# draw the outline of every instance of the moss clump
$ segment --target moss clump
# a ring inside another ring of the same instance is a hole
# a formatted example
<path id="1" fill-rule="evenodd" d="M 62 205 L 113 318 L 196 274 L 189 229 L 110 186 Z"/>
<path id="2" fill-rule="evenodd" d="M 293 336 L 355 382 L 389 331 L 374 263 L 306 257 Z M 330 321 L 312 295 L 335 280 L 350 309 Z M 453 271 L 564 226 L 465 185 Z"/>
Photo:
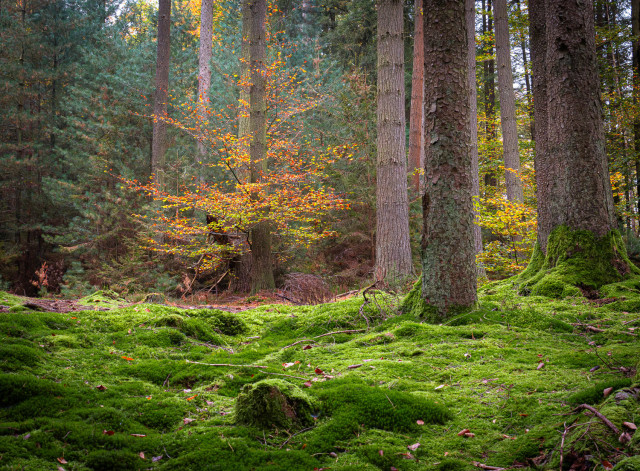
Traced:
<path id="1" fill-rule="evenodd" d="M 14 370 L 26 367 L 32 367 L 40 363 L 43 354 L 31 346 L 15 344 L 6 344 L 4 345 L 0 345 L 0 365 L 3 369 Z"/>
<path id="2" fill-rule="evenodd" d="M 147 294 L 142 302 L 144 303 L 153 304 L 166 304 L 166 297 L 164 294 L 158 293 L 149 293 L 151 294 Z"/>
<path id="3" fill-rule="evenodd" d="M 289 428 L 307 425 L 313 422 L 311 414 L 313 407 L 313 402 L 311 398 L 296 386 L 283 380 L 269 379 L 252 384 L 244 385 L 236 401 L 236 423 L 266 428 L 275 427 Z"/>
<path id="4" fill-rule="evenodd" d="M 126 300 L 122 299 L 119 294 L 111 290 L 105 289 L 107 290 L 99 290 L 89 295 L 78 300 L 78 304 L 89 306 L 116 308 L 126 304 Z"/>
<path id="5" fill-rule="evenodd" d="M 624 459 L 617 464 L 612 471 L 640 471 L 640 456 L 633 456 Z"/>
<path id="6" fill-rule="evenodd" d="M 190 316 L 206 320 L 211 327 L 218 332 L 225 335 L 234 336 L 246 333 L 248 330 L 246 323 L 234 314 L 214 309 L 197 309 L 199 310 L 188 311 Z"/>
<path id="7" fill-rule="evenodd" d="M 422 296 L 422 280 L 418 279 L 408 294 L 404 297 L 399 306 L 400 312 L 417 318 L 421 318 L 428 322 L 435 323 L 439 323 L 446 319 L 471 310 L 470 306 L 455 306 L 451 305 L 446 307 L 446 312 L 436 307 L 425 302 Z"/>
<path id="8" fill-rule="evenodd" d="M 627 378 L 619 379 L 612 378 L 605 381 L 600 381 L 593 386 L 582 391 L 575 393 L 568 398 L 568 402 L 572 404 L 588 404 L 593 405 L 602 402 L 604 399 L 603 391 L 608 388 L 613 388 L 612 393 L 620 389 L 631 385 L 631 380 Z"/>
<path id="9" fill-rule="evenodd" d="M 91 469 L 98 471 L 127 470 L 135 470 L 139 468 L 138 464 L 141 460 L 138 456 L 131 452 L 115 450 L 99 450 L 88 454 L 86 461 L 86 465 Z"/>
<path id="10" fill-rule="evenodd" d="M 629 260 L 623 240 L 618 231 L 613 231 L 598 239 L 592 232 L 583 230 L 573 231 L 565 226 L 559 226 L 549 236 L 546 254 L 544 254 L 537 243 L 528 268 L 513 279 L 519 286 L 520 293 L 526 295 L 537 295 L 555 298 L 581 295 L 583 291 L 592 292 L 607 284 L 618 282 L 631 276 L 640 274 L 640 270 Z"/>

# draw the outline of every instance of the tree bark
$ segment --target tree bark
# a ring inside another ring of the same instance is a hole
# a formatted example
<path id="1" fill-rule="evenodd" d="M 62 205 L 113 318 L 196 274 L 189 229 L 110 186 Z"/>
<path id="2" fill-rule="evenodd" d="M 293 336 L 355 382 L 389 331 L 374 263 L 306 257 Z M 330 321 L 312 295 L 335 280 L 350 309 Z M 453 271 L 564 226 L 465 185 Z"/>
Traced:
<path id="1" fill-rule="evenodd" d="M 633 72 L 633 104 L 637 107 L 639 102 L 640 86 L 640 0 L 631 0 L 632 24 L 632 33 L 633 37 L 632 48 Z M 640 215 L 640 115 L 636 114 L 633 125 L 634 133 L 635 166 L 636 176 L 636 187 L 638 198 L 638 204 L 637 211 Z"/>
<path id="2" fill-rule="evenodd" d="M 469 89 L 471 148 L 471 160 L 472 196 L 478 199 L 480 195 L 479 178 L 478 134 L 476 74 L 476 53 L 475 30 L 475 0 L 466 0 L 465 5 L 466 24 L 467 28 L 468 54 L 467 58 L 468 62 L 468 73 Z M 480 225 L 476 222 L 474 225 L 474 243 L 476 254 L 483 252 L 482 234 Z M 477 266 L 478 276 L 486 276 L 485 269 L 481 266 Z M 478 215 L 474 210 L 474 218 L 477 219 Z"/>
<path id="3" fill-rule="evenodd" d="M 423 139 L 424 129 L 424 45 L 423 0 L 415 0 L 415 17 L 412 79 L 409 142 L 409 167 L 412 174 L 411 180 L 414 190 L 419 193 L 421 190 L 423 177 L 420 170 L 424 167 L 424 143 Z M 474 56 L 474 67 L 475 65 L 475 54 Z"/>
<path id="4" fill-rule="evenodd" d="M 483 64 L 484 76 L 485 125 L 485 129 L 487 144 L 487 159 L 490 167 L 484 177 L 485 187 L 493 187 L 494 192 L 498 185 L 497 174 L 494 167 L 496 166 L 495 159 L 494 145 L 491 143 L 496 140 L 495 117 L 495 63 L 494 59 L 486 59 Z M 491 57 L 493 54 L 493 38 L 494 32 L 493 28 L 492 5 L 492 0 L 487 0 L 486 9 L 485 14 L 485 1 L 483 0 L 483 37 L 488 38 L 488 42 L 485 46 L 485 53 Z"/>
<path id="5" fill-rule="evenodd" d="M 404 80 L 403 15 L 403 2 L 399 0 L 378 0 L 378 88 L 377 111 L 377 184 L 376 279 L 402 277 L 413 273 L 409 231 L 406 157 L 405 148 L 405 103 Z"/>
<path id="6" fill-rule="evenodd" d="M 160 187 L 164 187 L 165 156 L 167 145 L 166 141 L 168 88 L 170 57 L 170 33 L 171 11 L 171 0 L 159 0 L 157 39 L 157 61 L 155 79 L 154 108 L 154 117 L 151 164 L 151 172 L 156 174 L 156 182 Z"/>
<path id="7" fill-rule="evenodd" d="M 503 154 L 505 169 L 505 176 L 507 199 L 512 202 L 523 202 L 522 184 L 519 177 L 520 165 L 516 116 L 515 95 L 513 88 L 513 78 L 511 66 L 509 31 L 506 0 L 495 0 L 494 6 L 495 18 L 496 58 L 498 69 L 498 85 L 500 100 L 500 110 L 503 145 Z"/>
<path id="8" fill-rule="evenodd" d="M 198 93 L 199 115 L 202 125 L 207 119 L 206 108 L 209 102 L 209 92 L 211 81 L 211 69 L 213 26 L 213 0 L 202 0 L 201 6 L 200 25 L 199 67 L 199 77 Z M 198 152 L 198 161 L 203 162 L 207 161 L 207 148 L 202 140 L 199 140 L 197 144 Z M 199 180 L 202 181 L 202 173 L 198 171 Z"/>
<path id="9" fill-rule="evenodd" d="M 265 65 L 266 53 L 266 0 L 250 0 L 249 4 L 250 16 L 250 30 L 249 34 L 250 52 L 250 74 L 251 78 L 250 97 L 250 127 L 251 141 L 249 150 L 250 158 L 250 183 L 257 183 L 262 180 L 267 169 L 266 116 L 266 69 Z M 266 221 L 257 223 L 250 231 L 252 260 L 251 289 L 254 293 L 263 289 L 271 289 L 275 288 L 271 248 L 271 231 L 270 224 Z M 268 212 L 268 208 L 264 207 L 262 211 Z"/>
<path id="10" fill-rule="evenodd" d="M 425 77 L 430 77 L 425 82 L 425 195 L 423 199 L 422 286 L 422 299 L 439 318 L 454 314 L 458 309 L 472 306 L 477 300 L 472 192 L 473 184 L 470 144 L 470 120 L 468 68 L 468 47 L 465 17 L 465 0 L 425 0 L 424 11 L 425 35 Z"/>

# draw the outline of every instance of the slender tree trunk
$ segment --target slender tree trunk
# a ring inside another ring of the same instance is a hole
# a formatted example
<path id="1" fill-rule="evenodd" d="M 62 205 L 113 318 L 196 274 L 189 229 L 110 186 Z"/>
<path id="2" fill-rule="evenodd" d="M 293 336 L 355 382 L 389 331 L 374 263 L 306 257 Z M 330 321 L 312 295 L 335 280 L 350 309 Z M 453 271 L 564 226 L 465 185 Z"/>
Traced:
<path id="1" fill-rule="evenodd" d="M 485 116 L 486 120 L 485 127 L 486 138 L 488 145 L 487 157 L 489 161 L 490 168 L 485 175 L 485 186 L 490 187 L 497 188 L 498 184 L 497 174 L 494 168 L 495 164 L 495 153 L 493 147 L 497 136 L 495 126 L 495 63 L 494 59 L 488 59 L 484 61 L 484 86 Z M 493 29 L 492 0 L 487 0 L 486 9 L 483 13 L 483 36 L 490 39 L 485 46 L 485 53 L 491 57 L 493 54 Z M 483 10 L 486 8 L 483 0 Z"/>
<path id="2" fill-rule="evenodd" d="M 476 53 L 475 30 L 475 0 L 466 0 L 465 5 L 466 24 L 467 28 L 468 54 L 467 58 L 468 62 L 469 99 L 470 109 L 471 156 L 472 197 L 479 198 L 480 194 L 479 179 L 478 134 L 476 72 Z M 481 228 L 477 222 L 474 225 L 474 244 L 477 255 L 483 251 L 482 235 Z M 487 276 L 484 267 L 478 266 L 478 276 Z M 475 219 L 479 216 L 474 210 Z"/>
<path id="3" fill-rule="evenodd" d="M 424 39 L 423 32 L 424 28 L 423 17 L 423 0 L 415 0 L 415 19 L 412 80 L 411 97 L 410 121 L 409 144 L 409 167 L 412 174 L 411 180 L 414 190 L 419 193 L 423 185 L 421 184 L 422 178 L 421 171 L 424 167 L 424 143 L 423 139 L 424 129 Z M 474 66 L 475 64 L 475 54 L 474 56 Z"/>
<path id="4" fill-rule="evenodd" d="M 432 307 L 438 317 L 445 317 L 474 304 L 477 299 L 473 212 L 472 196 L 473 183 L 470 141 L 470 121 L 468 67 L 468 43 L 465 18 L 465 0 L 424 0 L 425 44 L 425 88 L 425 194 L 423 199 L 422 286 L 422 298 L 427 305 Z"/>
<path id="5" fill-rule="evenodd" d="M 211 81 L 211 69 L 213 24 L 213 0 L 202 0 L 201 6 L 200 25 L 199 69 L 198 86 L 198 91 L 199 117 L 202 123 L 207 122 L 207 117 L 206 108 L 209 102 L 209 92 Z M 197 144 L 198 150 L 198 161 L 202 162 L 206 162 L 207 158 L 207 148 L 204 142 L 200 139 Z M 202 176 L 198 179 L 202 182 Z M 198 175 L 203 175 L 199 171 Z"/>
<path id="6" fill-rule="evenodd" d="M 534 115 L 532 99 L 532 95 L 530 75 L 530 69 L 529 62 L 527 58 L 527 48 L 525 35 L 521 31 L 520 41 L 525 79 L 525 83 L 527 103 L 527 108 L 530 120 L 530 127 L 531 139 L 534 140 Z M 520 0 L 516 0 L 518 12 L 521 12 L 521 7 Z"/>
<path id="7" fill-rule="evenodd" d="M 378 0 L 378 89 L 377 112 L 377 202 L 376 257 L 376 279 L 402 277 L 413 273 L 412 265 L 409 229 L 406 158 L 405 147 L 405 111 L 403 25 L 403 0 Z"/>
<path id="8" fill-rule="evenodd" d="M 632 33 L 633 37 L 632 44 L 633 76 L 633 101 L 636 110 L 640 102 L 639 98 L 640 92 L 640 4 L 640 0 L 631 0 L 632 22 Z M 635 167 L 636 175 L 636 191 L 638 198 L 637 214 L 640 215 L 640 114 L 636 113 L 633 124 L 634 134 Z"/>
<path id="9" fill-rule="evenodd" d="M 167 146 L 166 137 L 167 123 L 166 125 L 168 94 L 168 87 L 170 56 L 170 33 L 171 11 L 171 0 L 159 0 L 157 39 L 157 61 L 155 79 L 154 110 L 154 120 L 151 165 L 151 171 L 156 174 L 156 182 L 160 187 L 164 187 L 165 155 Z"/>
<path id="10" fill-rule="evenodd" d="M 250 74 L 251 78 L 250 99 L 250 128 L 251 140 L 249 152 L 250 156 L 250 183 L 257 183 L 261 181 L 267 168 L 266 117 L 266 81 L 265 77 L 266 69 L 265 65 L 266 55 L 266 0 L 250 0 L 249 6 L 250 14 Z M 269 222 L 260 222 L 253 227 L 250 234 L 251 242 L 252 264 L 251 289 L 253 293 L 263 289 L 271 289 L 275 288 L 271 248 L 271 230 Z M 267 212 L 268 208 L 262 210 Z"/>
<path id="11" fill-rule="evenodd" d="M 507 199 L 512 202 L 523 202 L 522 184 L 519 177 L 520 165 L 516 116 L 515 95 L 513 88 L 513 78 L 511 66 L 509 31 L 506 0 L 495 0 L 494 6 L 495 16 L 496 57 L 498 69 L 498 84 L 500 99 L 500 110 L 503 144 L 503 153 L 505 168 L 505 178 L 507 194 Z"/>

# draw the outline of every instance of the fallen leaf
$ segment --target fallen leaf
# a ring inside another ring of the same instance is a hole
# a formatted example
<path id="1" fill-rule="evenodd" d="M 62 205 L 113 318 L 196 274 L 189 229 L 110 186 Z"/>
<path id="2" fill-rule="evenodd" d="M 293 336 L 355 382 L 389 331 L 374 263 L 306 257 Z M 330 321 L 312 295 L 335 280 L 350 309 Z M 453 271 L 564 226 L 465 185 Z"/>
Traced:
<path id="1" fill-rule="evenodd" d="M 594 372 L 598 370 L 599 368 L 600 370 L 600 366 L 598 365 L 593 367 L 588 371 L 590 372 Z"/>
<path id="2" fill-rule="evenodd" d="M 424 421 L 422 420 L 417 420 L 416 423 L 421 426 L 424 425 Z"/>
<path id="3" fill-rule="evenodd" d="M 133 361 L 134 359 L 130 357 L 124 356 L 120 357 L 128 361 Z"/>
<path id="4" fill-rule="evenodd" d="M 103 434 L 109 435 L 110 436 L 114 435 L 115 432 L 111 430 L 107 431 L 108 430 L 103 430 Z"/>
<path id="5" fill-rule="evenodd" d="M 475 434 L 471 432 L 468 432 L 464 434 L 464 437 L 471 438 L 475 437 Z"/>
<path id="6" fill-rule="evenodd" d="M 187 401 L 190 401 L 194 399 L 199 395 L 197 393 L 196 395 L 186 398 Z"/>
<path id="7" fill-rule="evenodd" d="M 100 390 L 98 391 L 103 391 L 107 389 L 105 386 L 101 385 L 97 386 L 96 389 Z"/>
<path id="8" fill-rule="evenodd" d="M 442 384 L 440 385 L 436 387 L 435 386 L 435 390 L 443 389 L 442 388 L 446 385 Z"/>
<path id="9" fill-rule="evenodd" d="M 337 453 L 333 452 L 330 452 L 329 455 L 334 458 L 337 458 Z"/>
<path id="10" fill-rule="evenodd" d="M 183 421 L 184 424 L 186 425 L 196 420 L 192 418 L 184 418 Z"/>
<path id="11" fill-rule="evenodd" d="M 307 350 L 313 348 L 311 345 L 306 345 L 301 349 L 303 350 Z"/>
<path id="12" fill-rule="evenodd" d="M 133 433 L 135 434 L 130 434 L 131 436 L 136 437 L 146 437 L 146 435 L 144 434 L 139 434 Z"/>
<path id="13" fill-rule="evenodd" d="M 384 451 L 383 450 L 379 450 L 378 453 L 381 457 L 382 456 L 384 455 Z"/>
<path id="14" fill-rule="evenodd" d="M 408 445 L 407 448 L 412 451 L 415 451 L 419 446 L 420 448 L 420 443 L 416 443 L 412 445 Z"/>
<path id="15" fill-rule="evenodd" d="M 538 370 L 542 369 L 545 365 L 545 363 L 544 362 L 540 362 L 537 367 L 536 369 Z"/>
<path id="16" fill-rule="evenodd" d="M 156 462 L 162 459 L 163 457 L 163 455 L 159 455 L 161 456 L 157 456 L 152 458 L 152 462 Z"/>
<path id="17" fill-rule="evenodd" d="M 462 430 L 456 435 L 461 436 L 465 435 L 465 434 L 470 432 L 470 430 L 468 429 L 464 429 Z"/>
<path id="18" fill-rule="evenodd" d="M 140 452 L 138 455 L 140 458 L 144 460 L 145 458 L 144 452 Z"/>
<path id="19" fill-rule="evenodd" d="M 403 458 L 406 459 L 412 459 L 416 458 L 410 453 L 408 452 L 406 453 L 402 453 Z"/>
<path id="20" fill-rule="evenodd" d="M 131 329 L 128 329 L 128 334 L 129 336 L 132 332 Z"/>
<path id="21" fill-rule="evenodd" d="M 315 371 L 315 373 L 319 375 L 322 374 L 323 374 L 323 370 L 320 370 L 322 369 L 316 367 L 314 371 Z"/>
<path id="22" fill-rule="evenodd" d="M 603 390 L 603 396 L 606 398 L 613 390 L 612 386 Z"/>
<path id="23" fill-rule="evenodd" d="M 629 422 L 623 422 L 623 426 L 631 430 L 637 430 L 637 426 L 633 423 Z"/>
<path id="24" fill-rule="evenodd" d="M 57 470 L 60 471 L 65 471 L 65 469 L 63 467 L 59 466 L 57 466 Z"/>
<path id="25" fill-rule="evenodd" d="M 295 365 L 295 363 L 291 362 L 289 363 L 284 363 L 281 365 L 285 368 L 288 368 Z"/>
<path id="26" fill-rule="evenodd" d="M 151 400 L 152 398 L 152 396 L 147 396 L 146 398 L 147 400 Z"/>
<path id="27" fill-rule="evenodd" d="M 364 365 L 362 364 L 353 364 L 355 365 L 350 365 L 346 368 L 351 369 L 353 369 L 358 368 Z"/>
<path id="28" fill-rule="evenodd" d="M 396 468 L 393 466 L 391 466 L 390 469 L 390 471 L 398 471 L 397 468 Z"/>
<path id="29" fill-rule="evenodd" d="M 607 460 L 603 459 L 602 461 L 601 459 L 601 463 L 605 470 L 611 470 L 613 469 L 613 465 L 609 462 Z"/>
<path id="30" fill-rule="evenodd" d="M 630 434 L 626 432 L 623 432 L 620 436 L 619 438 L 619 442 L 623 444 L 626 444 L 630 442 L 631 440 L 632 439 Z"/>
<path id="31" fill-rule="evenodd" d="M 308 388 L 312 386 L 312 383 L 308 381 L 304 382 L 306 383 L 303 383 L 304 386 Z"/>
<path id="32" fill-rule="evenodd" d="M 214 405 L 214 402 L 212 401 L 206 400 L 207 405 Z"/>
<path id="33" fill-rule="evenodd" d="M 62 464 L 67 464 L 68 462 L 63 458 L 65 457 L 59 457 L 61 458 L 57 458 L 57 461 Z"/>

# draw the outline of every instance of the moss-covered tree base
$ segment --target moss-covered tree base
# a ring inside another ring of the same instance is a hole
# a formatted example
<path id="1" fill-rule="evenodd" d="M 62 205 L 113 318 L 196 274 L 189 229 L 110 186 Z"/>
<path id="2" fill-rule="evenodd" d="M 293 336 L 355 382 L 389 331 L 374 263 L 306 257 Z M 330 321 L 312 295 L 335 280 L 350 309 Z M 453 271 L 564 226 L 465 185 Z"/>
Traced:
<path id="1" fill-rule="evenodd" d="M 422 296 L 422 280 L 420 277 L 415 283 L 410 291 L 407 295 L 401 302 L 398 309 L 403 313 L 408 314 L 432 323 L 439 323 L 446 319 L 468 311 L 475 306 L 448 306 L 447 311 L 443 312 L 436 307 L 426 303 Z"/>
<path id="2" fill-rule="evenodd" d="M 621 281 L 633 275 L 640 275 L 640 270 L 629 260 L 624 243 L 617 229 L 600 238 L 588 231 L 573 231 L 563 225 L 553 231 L 549 237 L 545 254 L 537 243 L 528 267 L 519 275 L 512 279 L 519 287 L 520 295 L 539 295 L 554 298 L 559 298 L 584 294 L 589 296 L 604 285 Z"/>
<path id="3" fill-rule="evenodd" d="M 288 429 L 308 425 L 314 421 L 311 415 L 313 402 L 311 398 L 296 386 L 283 380 L 273 379 L 268 379 L 244 386 L 237 399 L 236 406 L 236 423 L 266 428 L 279 427 Z"/>

